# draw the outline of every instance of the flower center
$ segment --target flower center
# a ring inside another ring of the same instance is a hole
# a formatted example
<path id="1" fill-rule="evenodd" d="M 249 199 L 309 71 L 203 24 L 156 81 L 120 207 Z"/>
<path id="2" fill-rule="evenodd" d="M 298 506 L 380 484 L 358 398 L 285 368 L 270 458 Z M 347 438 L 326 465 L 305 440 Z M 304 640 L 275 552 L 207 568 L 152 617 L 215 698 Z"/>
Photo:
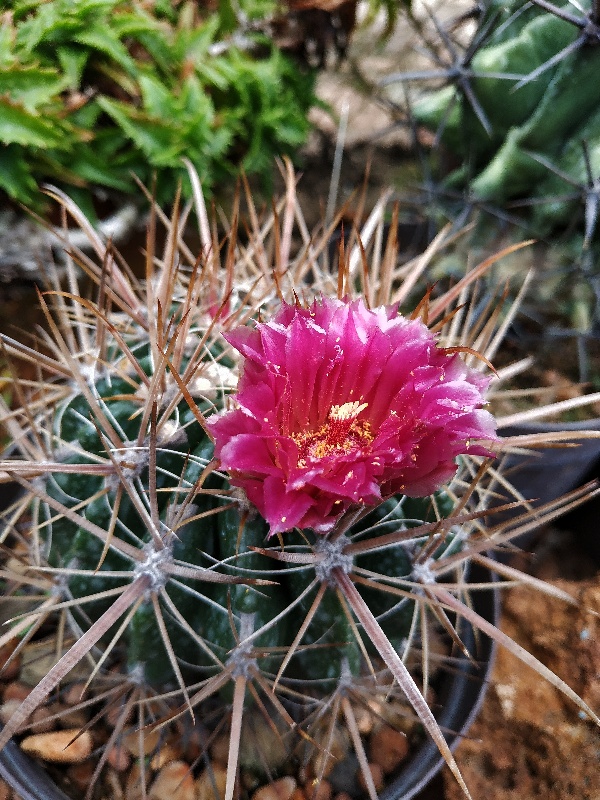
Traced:
<path id="1" fill-rule="evenodd" d="M 359 448 L 363 448 L 371 443 L 374 438 L 368 421 L 357 419 L 358 415 L 367 407 L 367 403 L 348 402 L 341 405 L 335 405 L 331 407 L 326 421 L 318 430 L 291 434 L 299 449 L 298 466 L 305 467 L 307 459 L 320 459 L 331 455 L 347 453 Z"/>

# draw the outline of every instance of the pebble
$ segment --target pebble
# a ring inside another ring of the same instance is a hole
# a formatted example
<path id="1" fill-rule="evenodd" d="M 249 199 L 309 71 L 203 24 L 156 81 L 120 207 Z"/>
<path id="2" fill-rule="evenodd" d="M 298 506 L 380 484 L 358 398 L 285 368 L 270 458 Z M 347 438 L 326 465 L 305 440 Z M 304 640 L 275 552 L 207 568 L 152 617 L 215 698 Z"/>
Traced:
<path id="1" fill-rule="evenodd" d="M 196 800 L 196 787 L 194 778 L 189 765 L 185 762 L 181 761 L 171 761 L 160 770 L 150 788 L 149 795 L 149 800 Z"/>
<path id="2" fill-rule="evenodd" d="M 20 680 L 32 687 L 36 686 L 46 675 L 68 649 L 64 649 L 62 653 L 56 653 L 56 640 L 52 638 L 47 640 L 37 641 L 28 643 L 23 649 L 23 656 Z M 85 680 L 89 672 L 89 666 L 84 658 L 65 676 L 65 681 Z"/>
<path id="3" fill-rule="evenodd" d="M 182 759 L 181 748 L 177 748 L 169 743 L 164 743 L 153 756 L 150 762 L 150 766 L 152 770 L 157 771 L 170 762 Z"/>
<path id="4" fill-rule="evenodd" d="M 141 737 L 142 753 L 146 756 L 155 754 L 159 745 L 161 733 L 156 729 L 151 731 L 143 731 Z M 140 734 L 138 730 L 134 730 L 123 738 L 123 744 L 128 751 L 135 757 L 139 757 L 140 743 Z"/>
<path id="5" fill-rule="evenodd" d="M 252 800 L 291 800 L 292 796 L 297 788 L 296 780 L 292 777 L 287 776 L 275 781 L 256 790 L 252 796 Z"/>
<path id="6" fill-rule="evenodd" d="M 85 709 L 78 708 L 74 708 L 62 702 L 52 703 L 47 707 L 52 714 L 60 715 L 55 722 L 56 726 L 66 729 L 83 728 L 89 720 L 89 716 Z"/>
<path id="7" fill-rule="evenodd" d="M 5 725 L 7 724 L 14 713 L 21 704 L 19 700 L 13 699 L 4 702 L 0 707 L 0 722 Z"/>
<path id="8" fill-rule="evenodd" d="M 227 766 L 229 751 L 229 735 L 221 735 L 214 740 L 210 747 L 210 753 L 211 759 L 221 765 Z"/>
<path id="9" fill-rule="evenodd" d="M 331 738 L 327 737 L 323 744 L 326 749 L 318 750 L 311 760 L 310 764 L 312 776 L 318 778 L 324 778 L 328 777 L 336 765 L 346 757 L 349 749 L 349 738 L 347 732 L 342 728 L 338 726 L 335 729 Z"/>
<path id="10" fill-rule="evenodd" d="M 27 698 L 31 691 L 31 687 L 19 681 L 12 681 L 4 688 L 3 695 L 3 701 L 6 702 L 15 700 L 16 701 L 21 702 Z"/>
<path id="11" fill-rule="evenodd" d="M 142 792 L 142 782 L 141 769 L 139 763 L 134 762 L 126 776 L 125 787 L 125 795 L 128 800 L 137 800 L 142 797 L 143 793 L 147 798 L 147 791 Z M 148 775 L 148 770 L 145 771 L 146 779 L 146 785 L 147 787 Z"/>
<path id="12" fill-rule="evenodd" d="M 377 793 L 384 787 L 384 777 L 382 768 L 377 764 L 373 763 L 369 763 L 368 765 Z M 358 769 L 358 782 L 363 791 L 368 791 L 362 770 Z"/>
<path id="13" fill-rule="evenodd" d="M 118 745 L 113 745 L 109 750 L 107 754 L 107 760 L 114 770 L 119 773 L 126 771 L 131 763 L 131 754 L 120 744 Z"/>
<path id="14" fill-rule="evenodd" d="M 83 698 L 83 693 L 86 687 L 85 682 L 78 682 L 70 685 L 62 696 L 65 704 L 69 706 L 73 706 L 79 704 Z"/>
<path id="15" fill-rule="evenodd" d="M 226 768 L 214 762 L 202 772 L 196 782 L 196 800 L 221 800 L 225 797 L 226 779 Z"/>
<path id="16" fill-rule="evenodd" d="M 289 760 L 289 753 L 281 732 L 276 729 L 261 715 L 254 715 L 245 720 L 243 725 L 240 745 L 239 762 L 242 768 L 257 772 L 267 770 L 271 773 L 276 772 Z"/>
<path id="17" fill-rule="evenodd" d="M 122 719 L 123 708 L 123 704 L 111 705 L 107 710 L 106 715 L 107 724 L 112 728 L 116 727 L 117 724 L 125 724 L 131 721 L 134 708 L 132 704 L 128 709 L 124 719 Z"/>
<path id="18" fill-rule="evenodd" d="M 56 763 L 74 764 L 85 760 L 91 755 L 93 747 L 92 737 L 90 731 L 85 731 L 79 735 L 80 729 L 71 729 L 30 735 L 23 739 L 20 745 L 21 749 L 28 754 L 33 755 L 45 761 Z M 78 736 L 70 745 L 71 740 Z"/>
<path id="19" fill-rule="evenodd" d="M 308 800 L 331 800 L 333 792 L 331 784 L 326 780 L 319 781 L 315 780 L 304 787 L 304 793 L 307 799 Z"/>
<path id="20" fill-rule="evenodd" d="M 95 765 L 92 759 L 84 762 L 72 765 L 68 767 L 67 772 L 70 781 L 80 790 L 83 795 L 89 786 L 93 776 Z"/>
<path id="21" fill-rule="evenodd" d="M 371 733 L 374 723 L 375 716 L 371 710 L 362 706 L 358 706 L 353 709 L 359 731 L 362 736 L 367 736 Z"/>
<path id="22" fill-rule="evenodd" d="M 21 667 L 22 657 L 20 653 L 12 660 L 8 666 L 4 666 L 19 644 L 19 639 L 16 639 L 0 647 L 0 668 L 2 668 L 2 681 L 11 681 L 19 675 Z"/>
<path id="23" fill-rule="evenodd" d="M 409 742 L 406 734 L 387 725 L 381 725 L 372 732 L 369 741 L 369 756 L 372 763 L 378 764 L 386 775 L 394 772 L 397 768 L 406 758 L 409 752 Z"/>
<path id="24" fill-rule="evenodd" d="M 56 720 L 51 719 L 52 715 L 52 711 L 46 706 L 40 706 L 34 710 L 31 715 L 31 724 L 36 726 L 33 729 L 34 733 L 45 733 L 51 731 L 55 726 Z"/>

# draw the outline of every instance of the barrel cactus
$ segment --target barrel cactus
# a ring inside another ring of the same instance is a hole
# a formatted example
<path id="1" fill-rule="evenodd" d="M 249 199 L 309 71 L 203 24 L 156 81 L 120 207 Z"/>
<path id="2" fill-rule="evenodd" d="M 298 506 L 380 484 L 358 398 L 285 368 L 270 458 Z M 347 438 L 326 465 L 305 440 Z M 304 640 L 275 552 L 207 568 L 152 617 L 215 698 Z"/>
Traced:
<path id="1" fill-rule="evenodd" d="M 309 743 L 328 712 L 345 717 L 370 797 L 377 796 L 349 698 L 357 681 L 384 704 L 395 680 L 468 795 L 468 791 L 425 697 L 429 686 L 428 633 L 434 625 L 462 650 L 460 618 L 494 636 L 541 671 L 595 720 L 593 712 L 564 684 L 472 610 L 464 577 L 466 565 L 494 543 L 502 544 L 522 528 L 513 520 L 485 529 L 497 474 L 489 466 L 500 441 L 486 404 L 488 358 L 497 345 L 493 326 L 451 313 L 456 302 L 495 260 L 491 258 L 436 300 L 427 295 L 408 318 L 397 312 L 412 286 L 397 279 L 393 238 L 374 258 L 382 270 L 369 276 L 365 259 L 377 243 L 385 204 L 340 258 L 339 278 L 320 265 L 329 232 L 309 237 L 294 197 L 295 178 L 288 168 L 286 198 L 262 223 L 248 194 L 247 239 L 237 242 L 237 210 L 223 247 L 208 220 L 197 175 L 190 170 L 202 246 L 196 258 L 181 234 L 190 208 L 167 218 L 154 207 L 149 224 L 145 280 L 136 280 L 113 249 L 99 239 L 71 200 L 55 195 L 88 234 L 96 255 L 74 254 L 96 288 L 94 301 L 79 294 L 74 262 L 67 258 L 69 292 L 56 286 L 40 296 L 49 329 L 36 349 L 3 335 L 6 353 L 33 362 L 41 378 L 25 383 L 13 375 L 20 408 L 3 412 L 13 443 L 1 474 L 26 490 L 12 510 L 5 535 L 17 536 L 30 568 L 7 583 L 22 602 L 30 593 L 33 606 L 1 640 L 20 639 L 17 654 L 53 613 L 65 621 L 74 642 L 12 716 L 0 736 L 0 746 L 29 725 L 29 715 L 86 655 L 94 657 L 89 682 L 103 673 L 120 676 L 119 697 L 136 697 L 140 724 L 171 721 L 212 701 L 231 715 L 226 798 L 235 796 L 245 712 L 270 705 L 282 726 L 301 730 Z M 155 248 L 157 218 L 167 227 L 166 245 L 160 257 Z M 110 741 L 120 737 L 130 718 L 122 713 Z M 44 579 L 49 586 L 40 604 L 38 594 Z M 296 218 L 301 244 L 291 237 Z"/>

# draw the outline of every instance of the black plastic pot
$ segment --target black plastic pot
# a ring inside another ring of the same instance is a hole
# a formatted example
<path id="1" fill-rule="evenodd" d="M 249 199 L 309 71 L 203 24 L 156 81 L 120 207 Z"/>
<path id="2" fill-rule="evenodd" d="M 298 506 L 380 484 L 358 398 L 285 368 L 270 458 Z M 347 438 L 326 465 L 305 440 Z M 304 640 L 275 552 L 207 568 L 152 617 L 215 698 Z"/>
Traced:
<path id="1" fill-rule="evenodd" d="M 17 745 L 11 741 L 6 746 L 0 754 L 0 775 L 22 800 L 70 800 L 57 786 L 41 766 L 21 751 Z"/>
<path id="2" fill-rule="evenodd" d="M 476 656 L 475 663 L 462 656 L 458 660 L 452 674 L 447 674 L 442 680 L 438 692 L 438 701 L 442 709 L 436 716 L 440 727 L 446 732 L 446 737 L 451 749 L 456 748 L 474 720 L 483 701 L 493 664 L 495 645 L 491 639 L 478 632 L 476 641 L 472 626 L 463 622 L 459 632 L 468 650 Z M 445 763 L 433 741 L 427 740 L 380 794 L 380 800 L 410 800 L 419 794 L 442 768 Z M 472 608 L 489 622 L 497 625 L 500 614 L 500 601 L 498 592 L 489 589 L 472 592 Z M 490 571 L 473 563 L 469 569 L 469 580 L 474 583 L 491 582 L 496 578 Z"/>
<path id="3" fill-rule="evenodd" d="M 536 507 L 553 500 L 593 480 L 600 480 L 600 439 L 584 439 L 575 447 L 542 449 L 531 456 L 512 456 L 505 462 L 503 472 L 517 490 Z M 577 530 L 577 547 L 595 563 L 600 564 L 600 539 L 597 535 L 597 521 L 600 514 L 600 498 L 596 497 L 556 520 L 556 527 L 568 530 Z M 501 430 L 503 436 L 525 435 L 535 433 L 569 431 L 575 434 L 579 431 L 600 430 L 600 418 L 574 423 L 534 423 L 508 427 Z M 515 544 L 524 549 L 534 547 L 537 539 L 545 534 L 543 529 L 537 529 L 514 540 Z M 522 513 L 522 509 L 515 509 L 510 515 Z"/>

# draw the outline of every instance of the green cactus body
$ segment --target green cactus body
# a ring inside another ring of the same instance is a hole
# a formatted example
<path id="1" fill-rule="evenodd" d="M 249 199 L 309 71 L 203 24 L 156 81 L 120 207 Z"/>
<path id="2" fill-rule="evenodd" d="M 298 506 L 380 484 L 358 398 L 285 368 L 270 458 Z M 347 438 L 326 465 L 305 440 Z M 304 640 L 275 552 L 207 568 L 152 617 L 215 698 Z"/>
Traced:
<path id="1" fill-rule="evenodd" d="M 68 581 L 69 593 L 76 598 L 82 598 L 114 586 L 124 585 L 130 578 L 104 578 L 102 572 L 131 572 L 134 565 L 116 550 L 109 549 L 99 570 L 95 572 L 102 558 L 103 543 L 75 523 L 63 518 L 53 522 L 47 540 L 50 564 L 89 571 L 84 575 L 72 575 Z M 183 401 L 176 413 L 182 426 L 174 437 L 158 448 L 156 482 L 159 513 L 163 522 L 168 511 L 176 507 L 176 496 L 167 489 L 175 490 L 179 483 L 190 488 L 212 455 L 209 441 L 197 422 L 190 423 L 190 410 Z M 139 480 L 146 491 L 148 487 L 147 448 L 135 446 L 141 420 L 140 405 L 132 400 L 136 388 L 121 378 L 100 379 L 94 386 L 94 393 L 104 401 L 104 410 L 124 441 L 132 444 L 121 460 L 121 470 L 131 470 L 134 480 Z M 109 530 L 116 501 L 116 486 L 112 488 L 108 479 L 93 475 L 67 473 L 50 477 L 47 482 L 47 494 L 70 508 L 85 504 L 84 518 L 104 530 Z M 81 394 L 76 394 L 57 410 L 54 433 L 65 445 L 64 463 L 93 464 L 94 456 L 106 458 L 106 439 L 102 440 L 91 417 L 89 404 Z M 143 664 L 146 680 L 155 684 L 166 681 L 172 674 L 157 625 L 152 604 L 146 599 L 132 616 L 126 631 L 129 664 L 131 669 Z M 207 516 L 196 526 L 187 526 L 184 536 L 178 536 L 173 543 L 172 557 L 204 567 L 211 566 L 203 552 L 213 553 L 215 546 L 214 516 Z M 128 495 L 123 492 L 119 500 L 117 532 L 141 550 L 149 543 L 149 536 L 144 521 Z M 202 605 L 197 596 L 205 591 L 198 582 L 188 582 L 196 595 L 170 583 L 168 593 L 184 618 L 193 619 Z M 177 656 L 185 662 L 197 663 L 197 647 L 189 637 L 180 635 L 177 625 L 166 622 Z M 82 608 L 90 619 L 99 616 L 111 602 L 107 600 L 84 604 Z M 208 511 L 216 504 L 211 496 L 196 498 L 195 512 Z M 141 358 L 139 365 L 148 368 L 147 359 Z"/>
<path id="2" fill-rule="evenodd" d="M 524 27 L 519 36 L 481 50 L 473 59 L 473 69 L 476 74 L 484 76 L 475 79 L 474 86 L 478 98 L 492 126 L 493 135 L 482 140 L 489 142 L 489 150 L 497 146 L 513 126 L 519 126 L 533 114 L 545 95 L 552 78 L 550 71 L 541 75 L 538 79 L 515 90 L 513 81 L 484 77 L 487 72 L 500 72 L 526 75 L 537 65 L 552 57 L 557 50 L 567 45 L 572 37 L 571 27 L 560 19 L 537 17 Z"/>
<path id="3" fill-rule="evenodd" d="M 444 122 L 442 138 L 448 146 L 472 153 L 471 147 L 473 143 L 465 137 L 465 125 L 474 128 L 476 155 L 479 160 L 495 152 L 510 129 L 524 124 L 534 112 L 544 97 L 553 76 L 552 71 L 542 74 L 539 79 L 515 90 L 513 81 L 490 77 L 486 77 L 486 73 L 509 73 L 526 75 L 569 43 L 572 38 L 571 26 L 561 20 L 551 17 L 535 17 L 516 34 L 498 43 L 491 36 L 491 44 L 479 51 L 473 59 L 472 68 L 477 77 L 472 81 L 477 97 L 492 127 L 492 136 L 486 135 L 467 102 L 456 103 L 456 90 L 451 86 L 445 87 L 432 95 L 426 95 L 414 108 L 415 118 L 422 124 L 435 129 Z M 457 109 L 447 117 L 447 111 L 452 102 Z"/>
<path id="4" fill-rule="evenodd" d="M 504 144 L 489 164 L 471 184 L 476 195 L 486 199 L 504 200 L 527 193 L 535 182 L 547 175 L 548 169 L 530 156 L 530 152 L 539 154 L 556 163 L 557 168 L 564 169 L 564 164 L 561 148 L 565 142 L 579 142 L 588 136 L 593 143 L 600 135 L 600 129 L 596 123 L 590 127 L 589 115 L 597 108 L 597 97 L 588 89 L 596 78 L 600 67 L 600 53 L 591 54 L 588 50 L 579 52 L 573 59 L 567 59 L 562 62 L 533 114 L 523 126 L 510 131 Z"/>
<path id="5" fill-rule="evenodd" d="M 600 65 L 600 50 L 596 47 L 580 47 L 524 85 L 515 88 L 516 80 L 502 80 L 486 75 L 501 72 L 527 76 L 572 44 L 578 35 L 574 26 L 543 9 L 534 7 L 512 17 L 520 5 L 512 2 L 506 10 L 493 3 L 481 23 L 482 28 L 492 19 L 491 32 L 472 60 L 474 94 L 490 124 L 491 136 L 486 133 L 466 98 L 456 102 L 458 90 L 449 85 L 424 98 L 414 108 L 415 119 L 433 130 L 440 127 L 444 144 L 468 161 L 468 168 L 464 167 L 449 176 L 448 181 L 451 186 L 467 185 L 472 197 L 501 204 L 511 199 L 523 197 L 551 198 L 536 205 L 532 218 L 537 232 L 546 232 L 554 226 L 568 223 L 573 210 L 572 203 L 553 202 L 551 196 L 569 192 L 568 185 L 551 172 L 543 161 L 549 162 L 578 181 L 584 182 L 586 177 L 581 145 L 584 139 L 593 153 L 600 138 L 595 86 Z M 456 108 L 447 114 L 451 102 Z"/>
<path id="6" fill-rule="evenodd" d="M 571 177 L 574 182 L 583 186 L 587 185 L 588 177 L 582 143 L 586 141 L 592 176 L 600 175 L 600 110 L 589 117 L 588 121 L 579 130 L 580 138 L 573 137 L 568 140 L 560 154 L 560 168 L 562 172 Z M 536 229 L 546 233 L 554 225 L 561 224 L 573 214 L 574 207 L 579 201 L 579 197 L 553 200 L 552 197 L 560 197 L 570 192 L 573 188 L 560 176 L 548 171 L 544 180 L 537 187 L 533 196 L 546 199 L 542 207 L 534 208 L 533 218 Z"/>

